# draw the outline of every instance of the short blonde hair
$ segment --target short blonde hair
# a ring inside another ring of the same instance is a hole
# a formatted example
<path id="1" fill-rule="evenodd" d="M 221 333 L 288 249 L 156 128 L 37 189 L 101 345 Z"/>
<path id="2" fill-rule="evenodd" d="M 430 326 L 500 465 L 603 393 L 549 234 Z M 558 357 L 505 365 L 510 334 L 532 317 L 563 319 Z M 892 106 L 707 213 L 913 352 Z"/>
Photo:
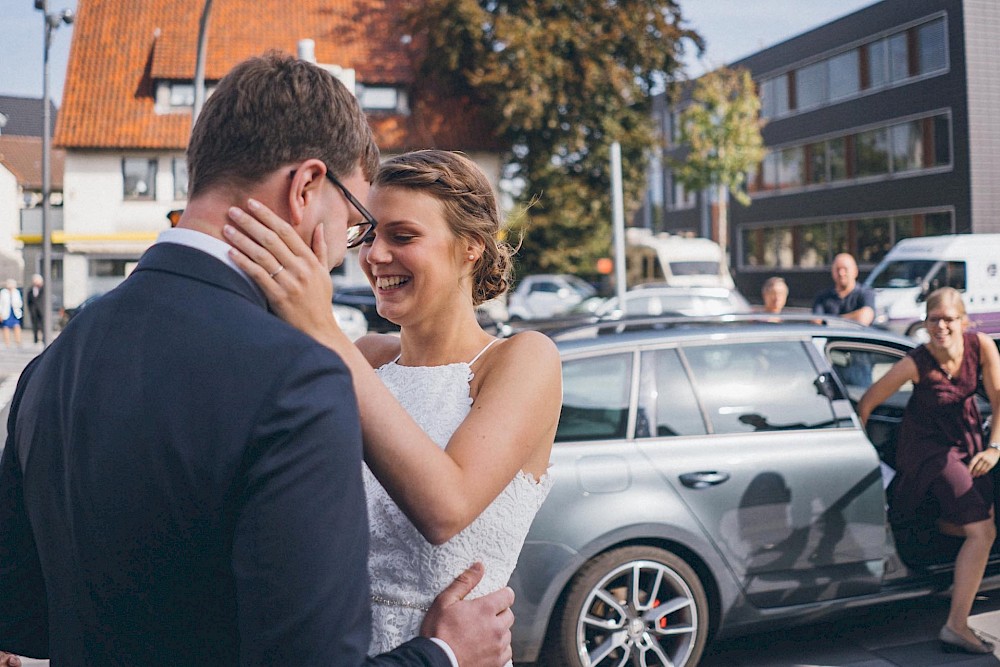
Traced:
<path id="1" fill-rule="evenodd" d="M 926 300 L 926 312 L 929 313 L 933 310 L 940 307 L 953 306 L 957 309 L 962 317 L 966 316 L 966 309 L 960 292 L 954 288 L 950 287 L 941 287 L 930 294 Z"/>

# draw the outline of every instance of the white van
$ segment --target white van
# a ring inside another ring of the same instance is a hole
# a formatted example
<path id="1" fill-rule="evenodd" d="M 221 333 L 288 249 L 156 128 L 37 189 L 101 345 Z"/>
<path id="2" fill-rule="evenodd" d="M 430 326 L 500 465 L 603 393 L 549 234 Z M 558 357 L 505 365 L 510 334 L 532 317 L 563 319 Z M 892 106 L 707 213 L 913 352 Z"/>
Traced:
<path id="1" fill-rule="evenodd" d="M 926 309 L 924 301 L 929 293 L 940 287 L 949 286 L 961 291 L 970 322 L 980 331 L 996 336 L 1000 331 L 1000 234 L 961 234 L 944 236 L 911 238 L 899 241 L 873 270 L 864 283 L 875 290 L 876 325 L 916 338 L 923 336 L 921 329 Z"/>
<path id="2" fill-rule="evenodd" d="M 720 245 L 707 238 L 691 238 L 663 233 L 655 234 L 644 228 L 627 228 L 626 233 L 626 282 L 629 287 L 645 283 L 661 283 L 672 286 L 724 287 L 733 288 L 734 284 L 726 259 Z"/>

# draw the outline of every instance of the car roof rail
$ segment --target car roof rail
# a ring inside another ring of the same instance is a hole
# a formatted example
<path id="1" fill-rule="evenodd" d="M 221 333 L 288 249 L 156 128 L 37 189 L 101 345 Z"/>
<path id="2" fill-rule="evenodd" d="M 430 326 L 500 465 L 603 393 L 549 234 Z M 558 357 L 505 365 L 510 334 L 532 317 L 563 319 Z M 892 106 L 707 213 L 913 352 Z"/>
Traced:
<path id="1" fill-rule="evenodd" d="M 868 327 L 855 321 L 835 316 L 807 313 L 774 314 L 761 312 L 702 316 L 669 315 L 655 316 L 628 317 L 572 326 L 552 332 L 548 335 L 555 341 L 588 338 L 634 332 L 680 328 L 740 326 L 753 325 L 805 325 L 863 329 Z"/>

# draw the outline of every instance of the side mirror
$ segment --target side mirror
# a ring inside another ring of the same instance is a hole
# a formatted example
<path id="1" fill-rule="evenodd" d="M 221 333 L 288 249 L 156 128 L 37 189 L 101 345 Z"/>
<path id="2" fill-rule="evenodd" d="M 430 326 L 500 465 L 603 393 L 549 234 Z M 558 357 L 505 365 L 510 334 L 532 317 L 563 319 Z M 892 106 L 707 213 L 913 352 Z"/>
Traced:
<path id="1" fill-rule="evenodd" d="M 816 389 L 818 394 L 824 396 L 831 401 L 843 398 L 837 385 L 833 380 L 829 372 L 823 372 L 815 378 L 813 384 Z"/>
<path id="2" fill-rule="evenodd" d="M 931 291 L 931 286 L 926 282 L 922 282 L 920 291 L 916 298 L 916 302 L 920 303 L 924 302 Z"/>

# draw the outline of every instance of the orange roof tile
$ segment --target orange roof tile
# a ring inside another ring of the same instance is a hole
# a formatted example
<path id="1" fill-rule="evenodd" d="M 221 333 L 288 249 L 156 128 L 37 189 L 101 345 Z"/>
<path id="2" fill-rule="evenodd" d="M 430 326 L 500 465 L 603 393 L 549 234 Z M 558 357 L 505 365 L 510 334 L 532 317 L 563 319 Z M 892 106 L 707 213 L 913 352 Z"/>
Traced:
<path id="1" fill-rule="evenodd" d="M 17 179 L 18 184 L 28 190 L 42 190 L 42 137 L 0 135 L 0 161 Z M 65 151 L 54 147 L 51 152 L 51 161 L 50 170 L 52 190 L 62 191 Z"/>
<path id="2" fill-rule="evenodd" d="M 502 149 L 496 135 L 467 99 L 444 98 L 416 74 L 418 40 L 403 40 L 405 31 L 398 19 L 407 3 L 401 0 L 213 0 L 207 43 L 206 80 L 217 80 L 242 59 L 275 48 L 295 54 L 299 39 L 314 39 L 317 61 L 355 69 L 358 83 L 403 85 L 409 88 L 411 115 L 379 114 L 369 116 L 381 149 L 389 153 L 419 147 L 439 147 L 470 151 Z M 185 148 L 190 132 L 190 113 L 158 114 L 154 109 L 155 80 L 192 80 L 195 67 L 198 25 L 204 0 L 79 0 L 63 97 L 54 142 L 66 148 L 164 149 L 177 150 Z"/>

